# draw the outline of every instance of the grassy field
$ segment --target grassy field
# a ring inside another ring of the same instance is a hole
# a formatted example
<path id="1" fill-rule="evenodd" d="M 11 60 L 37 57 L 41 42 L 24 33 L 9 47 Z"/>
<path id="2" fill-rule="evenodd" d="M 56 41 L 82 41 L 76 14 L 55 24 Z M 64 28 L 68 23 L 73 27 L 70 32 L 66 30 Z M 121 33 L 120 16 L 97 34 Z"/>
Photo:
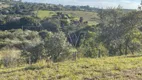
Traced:
<path id="1" fill-rule="evenodd" d="M 46 11 L 40 10 L 38 12 L 38 17 L 41 17 L 39 18 L 44 19 L 46 17 L 50 17 L 56 13 L 57 12 L 61 12 L 65 14 L 69 14 L 73 16 L 73 17 L 77 17 L 78 18 L 83 17 L 84 19 L 84 21 L 88 21 L 89 23 L 89 25 L 95 25 L 97 23 L 95 19 L 97 18 L 97 13 L 93 12 L 79 11 L 54 11 L 56 12 L 52 11 L 50 11 L 44 10 Z"/>
<path id="2" fill-rule="evenodd" d="M 43 19 L 47 17 L 53 17 L 51 16 L 55 14 L 55 12 L 53 11 L 41 10 L 39 10 L 38 13 L 38 18 L 39 16 L 42 20 Z"/>
<path id="3" fill-rule="evenodd" d="M 0 79 L 3 80 L 142 80 L 142 57 L 110 57 L 108 58 L 93 59 L 89 59 L 83 58 L 84 59 L 79 59 L 76 61 L 69 61 L 58 63 L 56 63 L 41 61 L 35 64 L 31 65 L 32 66 L 26 65 L 21 67 L 13 68 L 4 68 L 0 69 Z"/>
<path id="4" fill-rule="evenodd" d="M 63 12 L 65 14 L 69 14 L 75 17 L 79 17 L 77 18 L 82 17 L 84 18 L 84 21 L 88 21 L 90 25 L 95 25 L 96 23 L 96 18 L 98 18 L 97 15 L 98 14 L 94 12 L 80 11 L 60 11 Z"/>

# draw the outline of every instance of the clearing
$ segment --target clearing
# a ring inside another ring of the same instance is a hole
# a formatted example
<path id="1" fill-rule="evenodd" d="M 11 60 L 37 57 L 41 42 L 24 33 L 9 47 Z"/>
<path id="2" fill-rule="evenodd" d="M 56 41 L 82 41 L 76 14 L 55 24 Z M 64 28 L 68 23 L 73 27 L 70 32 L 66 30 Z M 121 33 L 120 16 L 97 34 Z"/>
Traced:
<path id="1" fill-rule="evenodd" d="M 41 10 L 39 10 L 38 13 L 38 17 L 40 17 L 42 19 L 50 17 L 52 17 L 52 15 L 57 14 L 53 11 Z"/>
<path id="2" fill-rule="evenodd" d="M 97 13 L 96 12 L 92 12 L 82 11 L 51 11 L 43 10 L 39 10 L 38 13 L 38 18 L 39 16 L 42 20 L 43 19 L 47 17 L 51 17 L 51 16 L 56 14 L 56 12 L 61 12 L 65 14 L 68 14 L 74 17 L 78 18 L 83 17 L 84 19 L 84 21 L 88 21 L 88 24 L 91 25 L 96 25 L 97 23 L 97 18 L 98 20 Z"/>

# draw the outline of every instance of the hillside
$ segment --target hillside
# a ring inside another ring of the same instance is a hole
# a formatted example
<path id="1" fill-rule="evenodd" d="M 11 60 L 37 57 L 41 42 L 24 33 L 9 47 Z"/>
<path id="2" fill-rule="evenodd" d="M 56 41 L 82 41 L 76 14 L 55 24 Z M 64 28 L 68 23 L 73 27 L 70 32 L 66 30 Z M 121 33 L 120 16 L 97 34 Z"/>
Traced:
<path id="1" fill-rule="evenodd" d="M 10 0 L 6 0 L 7 2 L 0 0 L 4 2 L 1 6 L 0 13 L 0 80 L 142 80 L 142 55 L 142 37 L 142 30 L 140 30 L 142 23 L 142 11 L 136 11 L 118 8 L 102 9 L 95 10 L 96 8 L 88 6 L 69 6 L 59 5 L 44 3 L 38 3 L 22 2 Z"/>
<path id="2" fill-rule="evenodd" d="M 45 61 L 41 61 L 31 66 L 25 66 L 14 68 L 6 68 L 0 69 L 0 79 L 3 80 L 26 80 L 24 79 L 33 80 L 71 80 L 131 80 L 140 80 L 142 79 L 141 74 L 142 76 L 142 57 L 110 57 L 110 58 L 92 59 L 83 58 L 76 61 L 68 61 L 57 63 L 48 62 L 46 63 Z"/>

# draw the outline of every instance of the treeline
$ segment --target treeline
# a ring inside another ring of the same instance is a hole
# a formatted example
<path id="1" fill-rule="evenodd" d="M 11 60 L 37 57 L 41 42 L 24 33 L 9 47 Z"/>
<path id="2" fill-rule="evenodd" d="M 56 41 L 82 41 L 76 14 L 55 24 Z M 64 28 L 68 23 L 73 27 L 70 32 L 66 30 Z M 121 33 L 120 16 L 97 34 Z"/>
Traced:
<path id="1" fill-rule="evenodd" d="M 9 7 L 8 8 L 4 8 L 0 10 L 0 14 L 13 14 L 28 15 L 32 15 L 35 13 L 33 11 L 43 10 L 56 11 L 64 10 L 65 11 L 70 11 L 68 10 L 72 11 L 70 10 L 75 11 L 95 11 L 100 10 L 94 7 L 86 6 L 72 6 L 68 5 L 64 6 L 60 4 L 58 5 L 50 4 L 44 3 L 46 4 L 42 3 L 33 3 L 23 2 L 9 1 L 7 2 L 3 1 L 1 2 L 6 2 L 4 3 L 9 5 Z"/>
<path id="2" fill-rule="evenodd" d="M 74 16 L 67 14 L 63 14 L 62 12 L 58 12 L 55 14 L 50 18 L 44 18 L 42 21 L 39 17 L 25 16 L 11 16 L 9 15 L 5 16 L 1 16 L 0 23 L 0 30 L 4 30 L 17 29 L 22 29 L 26 30 L 25 29 L 38 31 L 41 30 L 45 30 L 45 29 L 50 31 L 55 32 L 59 31 L 61 29 L 66 28 L 64 27 L 73 25 L 77 26 L 84 25 L 84 26 L 88 24 L 88 21 L 84 21 L 83 17 L 77 18 L 76 20 L 76 17 L 72 17 Z"/>

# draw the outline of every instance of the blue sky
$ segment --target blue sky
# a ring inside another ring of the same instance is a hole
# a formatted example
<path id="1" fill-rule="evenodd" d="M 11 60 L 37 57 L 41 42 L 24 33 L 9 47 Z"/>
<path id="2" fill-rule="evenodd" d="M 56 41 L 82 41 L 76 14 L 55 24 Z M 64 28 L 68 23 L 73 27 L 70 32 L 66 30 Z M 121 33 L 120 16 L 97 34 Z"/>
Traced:
<path id="1" fill-rule="evenodd" d="M 138 5 L 140 4 L 141 0 L 24 0 L 22 1 L 30 2 L 34 2 L 49 3 L 57 4 L 70 5 L 88 5 L 97 7 L 101 8 L 112 7 L 118 7 L 116 6 L 120 5 L 124 8 L 129 9 L 137 9 Z"/>

